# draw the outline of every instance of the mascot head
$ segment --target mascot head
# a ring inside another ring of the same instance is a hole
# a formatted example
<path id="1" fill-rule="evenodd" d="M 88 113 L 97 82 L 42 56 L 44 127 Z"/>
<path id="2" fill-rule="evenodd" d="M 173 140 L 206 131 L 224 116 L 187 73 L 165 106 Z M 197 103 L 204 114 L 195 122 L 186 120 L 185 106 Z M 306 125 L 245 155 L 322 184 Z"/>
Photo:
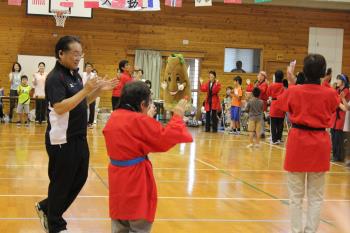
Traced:
<path id="1" fill-rule="evenodd" d="M 190 98 L 191 94 L 190 82 L 188 77 L 187 68 L 183 55 L 179 54 L 174 54 L 167 58 L 167 63 L 161 86 L 164 92 L 164 108 L 171 111 L 180 100 L 184 98 Z"/>

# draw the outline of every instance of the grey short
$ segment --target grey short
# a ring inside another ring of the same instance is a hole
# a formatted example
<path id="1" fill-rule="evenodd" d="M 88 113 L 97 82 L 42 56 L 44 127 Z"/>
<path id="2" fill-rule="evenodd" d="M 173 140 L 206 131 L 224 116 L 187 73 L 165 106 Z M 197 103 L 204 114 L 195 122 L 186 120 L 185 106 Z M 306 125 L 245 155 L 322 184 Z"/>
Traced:
<path id="1" fill-rule="evenodd" d="M 112 233 L 126 233 L 130 232 L 141 233 L 150 233 L 151 231 L 152 225 L 153 224 L 145 220 L 134 220 L 130 221 L 124 220 L 113 220 L 112 218 Z"/>
<path id="2" fill-rule="evenodd" d="M 17 109 L 17 113 L 24 113 L 29 114 L 30 110 L 29 108 L 29 104 L 20 104 L 18 103 Z"/>

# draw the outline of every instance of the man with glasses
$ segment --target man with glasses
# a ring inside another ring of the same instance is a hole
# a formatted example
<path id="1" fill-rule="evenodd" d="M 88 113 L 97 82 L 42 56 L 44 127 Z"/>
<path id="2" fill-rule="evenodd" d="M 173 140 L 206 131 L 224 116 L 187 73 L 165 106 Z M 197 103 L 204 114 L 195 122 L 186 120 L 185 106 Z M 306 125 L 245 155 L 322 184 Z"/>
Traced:
<path id="1" fill-rule="evenodd" d="M 46 134 L 46 149 L 49 156 L 49 160 L 48 173 L 50 181 L 48 189 L 48 197 L 35 205 L 35 207 L 45 231 L 51 233 L 68 232 L 66 228 L 67 222 L 61 217 L 73 202 L 81 190 L 87 180 L 89 163 L 89 150 L 86 137 L 87 131 L 87 107 L 89 103 L 93 102 L 102 91 L 112 90 L 119 80 L 113 80 L 108 81 L 97 77 L 90 79 L 83 85 L 82 79 L 78 72 L 78 66 L 80 61 L 83 56 L 81 43 L 78 37 L 71 36 L 64 36 L 56 43 L 55 53 L 57 60 L 55 67 L 48 75 L 45 86 L 45 94 L 48 105 L 48 124 Z"/>

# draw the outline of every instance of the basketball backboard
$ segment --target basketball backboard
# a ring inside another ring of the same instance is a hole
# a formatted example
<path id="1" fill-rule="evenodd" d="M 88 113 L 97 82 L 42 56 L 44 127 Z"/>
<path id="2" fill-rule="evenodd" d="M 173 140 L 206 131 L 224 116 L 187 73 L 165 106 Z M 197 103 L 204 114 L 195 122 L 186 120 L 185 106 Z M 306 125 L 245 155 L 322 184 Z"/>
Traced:
<path id="1" fill-rule="evenodd" d="M 72 8 L 68 8 L 60 6 L 60 2 L 68 1 L 66 0 L 27 0 L 27 14 L 30 15 L 46 15 L 51 16 L 55 14 L 51 11 L 54 10 L 67 10 L 71 11 L 69 17 L 90 18 L 92 18 L 92 9 L 88 8 L 84 8 L 84 1 L 82 0 L 68 0 L 74 4 Z"/>

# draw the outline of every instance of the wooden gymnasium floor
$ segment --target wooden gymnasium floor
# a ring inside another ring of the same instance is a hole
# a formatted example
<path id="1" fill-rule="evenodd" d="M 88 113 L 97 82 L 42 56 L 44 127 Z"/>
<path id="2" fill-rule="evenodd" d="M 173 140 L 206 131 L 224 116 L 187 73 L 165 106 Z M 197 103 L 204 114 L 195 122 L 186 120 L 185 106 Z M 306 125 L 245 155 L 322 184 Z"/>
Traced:
<path id="1" fill-rule="evenodd" d="M 154 233 L 260 233 L 289 232 L 286 178 L 286 174 L 283 169 L 284 148 L 263 143 L 261 150 L 246 149 L 248 137 L 219 134 L 207 134 L 198 129 L 192 129 L 195 140 L 193 144 L 181 145 L 174 148 L 167 153 L 151 155 L 158 187 L 159 201 L 157 215 L 153 230 Z M 17 128 L 15 124 L 0 125 L 0 233 L 43 233 L 33 207 L 35 202 L 40 200 L 46 195 L 48 183 L 47 170 L 47 157 L 44 145 L 44 136 L 45 126 L 36 126 L 32 125 L 28 128 Z M 68 220 L 70 230 L 74 233 L 99 233 L 110 232 L 110 221 L 108 217 L 107 180 L 107 158 L 101 128 L 89 130 L 89 139 L 91 154 L 89 179 L 80 195 L 65 216 Z M 324 233 L 338 233 L 332 209 L 350 218 L 350 173 L 342 166 L 333 164 L 331 171 L 327 176 L 327 181 L 324 207 L 322 213 L 322 221 L 319 232 Z"/>

